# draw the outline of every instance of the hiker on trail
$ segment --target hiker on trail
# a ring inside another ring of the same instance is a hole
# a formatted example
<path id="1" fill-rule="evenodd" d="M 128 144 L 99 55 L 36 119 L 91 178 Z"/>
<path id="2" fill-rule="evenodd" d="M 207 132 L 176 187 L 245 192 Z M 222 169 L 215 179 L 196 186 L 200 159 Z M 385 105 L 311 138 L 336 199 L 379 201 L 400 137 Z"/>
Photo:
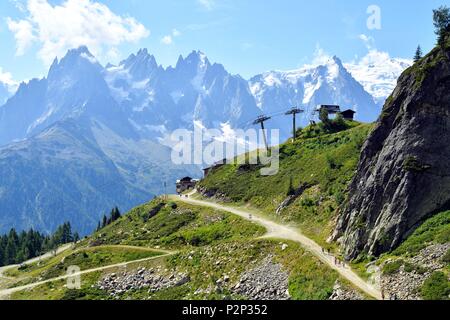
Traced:
<path id="1" fill-rule="evenodd" d="M 252 220 L 252 214 L 249 214 L 249 219 Z"/>
<path id="2" fill-rule="evenodd" d="M 381 291 L 381 294 L 382 300 L 385 300 L 385 293 L 383 288 Z"/>

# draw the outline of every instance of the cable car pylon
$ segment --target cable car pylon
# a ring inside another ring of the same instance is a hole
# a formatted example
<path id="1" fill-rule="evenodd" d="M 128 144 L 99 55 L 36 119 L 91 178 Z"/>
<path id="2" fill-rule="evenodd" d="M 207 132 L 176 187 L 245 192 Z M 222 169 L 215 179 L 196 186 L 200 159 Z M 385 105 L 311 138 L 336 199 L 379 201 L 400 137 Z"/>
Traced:
<path id="1" fill-rule="evenodd" d="M 271 119 L 272 118 L 264 115 L 260 115 L 253 123 L 253 125 L 258 125 L 258 123 L 261 127 L 263 134 L 264 143 L 267 151 L 270 152 L 270 150 L 267 141 L 265 130 L 264 122 L 265 122 Z"/>
<path id="2" fill-rule="evenodd" d="M 285 113 L 285 115 L 292 115 L 293 117 L 293 142 L 295 142 L 296 138 L 296 115 L 299 114 L 304 113 L 304 110 L 300 108 L 293 107 L 292 109 Z"/>

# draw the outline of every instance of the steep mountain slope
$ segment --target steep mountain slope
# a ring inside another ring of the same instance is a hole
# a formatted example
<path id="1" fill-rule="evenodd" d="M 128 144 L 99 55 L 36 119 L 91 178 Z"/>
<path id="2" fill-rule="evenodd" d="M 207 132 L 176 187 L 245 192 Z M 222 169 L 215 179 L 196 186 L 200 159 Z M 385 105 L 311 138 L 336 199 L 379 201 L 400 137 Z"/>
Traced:
<path id="1" fill-rule="evenodd" d="M 278 174 L 271 176 L 262 176 L 260 173 L 261 165 L 227 165 L 215 170 L 202 180 L 199 187 L 201 193 L 207 197 L 214 197 L 221 200 L 250 204 L 272 216 L 299 225 L 304 233 L 324 246 L 334 227 L 332 220 L 337 216 L 337 210 L 345 197 L 346 189 L 354 174 L 358 160 L 360 150 L 372 126 L 367 124 L 352 123 L 348 122 L 348 129 L 338 133 L 328 134 L 322 131 L 319 126 L 306 128 L 298 132 L 298 140 L 294 143 L 288 142 L 280 146 L 280 168 Z"/>
<path id="2" fill-rule="evenodd" d="M 308 66 L 301 69 L 285 72 L 278 71 L 274 72 L 269 72 L 255 77 L 250 80 L 250 87 L 256 99 L 258 107 L 266 113 L 269 114 L 295 106 L 303 106 L 306 110 L 305 114 L 301 116 L 300 124 L 304 126 L 309 124 L 309 120 L 313 118 L 313 113 L 317 105 L 324 104 L 337 104 L 346 109 L 352 109 L 357 111 L 356 119 L 365 122 L 372 122 L 376 120 L 380 113 L 380 109 L 375 103 L 373 97 L 365 91 L 361 84 L 356 81 L 346 69 L 339 58 L 333 57 L 326 64 L 317 66 Z M 278 127 L 285 127 L 290 128 L 284 118 L 284 122 L 275 124 Z M 316 115 L 313 119 L 318 119 Z"/>
<path id="3" fill-rule="evenodd" d="M 16 95 L 0 108 L 0 144 L 5 144 L 15 140 L 21 140 L 33 136 L 58 121 L 69 118 L 76 118 L 81 116 L 99 119 L 117 132 L 126 137 L 132 136 L 137 137 L 134 133 L 130 124 L 125 120 L 126 118 L 119 106 L 111 96 L 107 85 L 103 78 L 102 67 L 90 53 L 85 46 L 78 49 L 69 51 L 61 61 L 55 60 L 50 68 L 47 78 L 40 80 L 33 80 L 26 84 L 22 83 Z"/>
<path id="4" fill-rule="evenodd" d="M 44 105 L 45 89 L 47 85 L 47 80 L 45 79 L 40 80 L 34 79 L 27 84 L 23 83 L 20 85 L 15 95 L 9 99 L 7 103 L 0 108 L 0 145 L 4 145 L 11 142 L 25 138 L 30 125 L 39 118 L 44 110 Z"/>
<path id="5" fill-rule="evenodd" d="M 163 191 L 163 181 L 172 181 L 184 175 L 199 175 L 199 169 L 194 167 L 177 167 L 170 162 L 171 151 L 154 140 L 142 138 L 129 121 L 125 111 L 113 98 L 103 76 L 103 69 L 85 47 L 70 51 L 61 61 L 55 60 L 46 79 L 32 81 L 21 85 L 16 95 L 0 108 L 0 115 L 2 143 L 7 143 L 13 140 L 25 140 L 7 145 L 0 149 L 0 160 L 3 165 L 0 175 L 0 216 L 2 220 L 0 232 L 5 232 L 12 227 L 19 229 L 30 228 L 51 231 L 64 221 L 70 220 L 73 226 L 83 234 L 91 232 L 102 214 L 116 204 L 123 209 L 128 209 Z"/>
<path id="6" fill-rule="evenodd" d="M 385 105 L 382 116 L 375 129 L 369 137 L 363 149 L 357 173 L 350 187 L 348 203 L 338 222 L 334 237 L 342 242 L 346 258 L 351 259 L 355 258 L 360 254 L 377 255 L 395 248 L 426 219 L 441 211 L 449 209 L 450 203 L 450 165 L 448 161 L 450 157 L 450 108 L 450 45 L 445 50 L 437 48 L 412 67 L 404 72 L 399 80 L 399 84 Z"/>
<path id="7" fill-rule="evenodd" d="M 0 191 L 0 232 L 6 232 L 13 226 L 19 229 L 32 228 L 51 232 L 64 221 L 71 221 L 74 228 L 84 235 L 91 232 L 103 214 L 116 205 L 126 210 L 163 192 L 163 181 L 173 181 L 184 175 L 198 176 L 198 168 L 191 166 L 175 166 L 170 162 L 171 150 L 154 141 L 142 139 L 137 140 L 123 138 L 98 121 L 77 119 L 58 122 L 36 136 L 26 140 L 0 149 L 1 176 Z M 169 184 L 167 191 L 172 191 L 173 187 Z"/>
<path id="8" fill-rule="evenodd" d="M 35 137 L 7 148 L 0 149 L 1 176 L 0 197 L 1 208 L 0 213 L 0 229 L 3 234 L 13 226 L 27 229 L 31 228 L 47 231 L 52 231 L 63 221 L 71 221 L 76 229 L 85 234 L 90 232 L 100 217 L 100 213 L 105 211 L 114 203 L 130 203 L 130 200 L 141 201 L 146 199 L 145 191 L 130 185 L 126 182 L 114 164 L 105 154 L 100 151 L 92 135 L 87 134 L 78 124 L 71 121 L 56 124 Z"/>

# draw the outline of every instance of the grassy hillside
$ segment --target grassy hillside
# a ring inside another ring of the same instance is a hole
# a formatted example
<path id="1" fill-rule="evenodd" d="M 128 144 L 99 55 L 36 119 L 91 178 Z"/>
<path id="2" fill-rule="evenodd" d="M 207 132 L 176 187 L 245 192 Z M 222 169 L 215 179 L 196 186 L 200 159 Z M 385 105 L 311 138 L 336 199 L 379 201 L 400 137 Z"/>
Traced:
<path id="1" fill-rule="evenodd" d="M 53 258 L 25 267 L 8 271 L 8 275 L 16 280 L 10 287 L 14 287 L 62 275 L 67 267 L 74 264 L 80 266 L 81 270 L 149 257 L 147 261 L 90 273 L 82 276 L 82 290 L 70 290 L 65 287 L 65 281 L 61 280 L 40 285 L 34 288 L 14 293 L 10 299 L 182 299 L 222 299 L 226 297 L 236 299 L 245 298 L 232 290 L 244 273 L 256 268 L 267 259 L 282 266 L 282 272 L 286 272 L 288 279 L 287 287 L 293 299 L 327 299 L 332 293 L 337 279 L 347 288 L 352 288 L 339 275 L 295 243 L 261 239 L 266 230 L 253 223 L 221 211 L 172 202 L 166 203 L 155 200 L 132 210 L 117 221 L 84 240 L 71 249 Z M 156 270 L 160 276 L 169 278 L 178 274 L 190 275 L 188 283 L 152 292 L 147 288 L 127 290 L 114 298 L 105 291 L 98 288 L 96 284 L 107 275 L 124 272 L 135 273 L 143 267 Z M 160 258 L 162 249 L 170 250 L 174 253 Z M 217 283 L 226 277 L 220 290 L 217 289 Z"/>
<path id="2" fill-rule="evenodd" d="M 249 204 L 273 216 L 279 205 L 287 198 L 289 193 L 303 185 L 307 186 L 305 191 L 289 206 L 281 212 L 280 217 L 284 220 L 298 223 L 303 232 L 323 244 L 330 232 L 332 227 L 331 221 L 336 216 L 338 208 L 345 200 L 347 187 L 354 174 L 359 158 L 361 148 L 373 125 L 348 122 L 349 129 L 341 132 L 329 134 L 324 132 L 318 127 L 313 128 L 309 127 L 298 132 L 299 138 L 295 143 L 288 142 L 280 146 L 280 172 L 273 176 L 260 176 L 259 166 L 227 165 L 213 172 L 201 182 L 200 187 L 209 192 L 223 194 L 233 202 Z"/>
<path id="3" fill-rule="evenodd" d="M 444 244 L 450 242 L 450 210 L 436 215 L 425 221 L 407 240 L 402 243 L 402 245 L 393 252 L 394 255 L 407 256 L 413 256 L 426 247 L 433 244 Z"/>
<path id="4" fill-rule="evenodd" d="M 196 247 L 213 244 L 223 241 L 238 240 L 262 235 L 265 231 L 262 227 L 242 220 L 228 213 L 174 202 L 165 203 L 159 200 L 155 200 L 132 210 L 118 221 L 96 233 L 82 244 L 98 245 L 113 244 L 153 247 L 172 249 L 177 249 L 187 246 L 192 246 Z"/>
<path id="5" fill-rule="evenodd" d="M 129 261 L 144 259 L 161 255 L 163 252 L 144 248 L 140 248 L 113 246 L 103 246 L 101 247 L 84 247 L 79 249 L 67 251 L 47 260 L 29 265 L 22 266 L 9 270 L 5 274 L 10 277 L 27 278 L 26 281 L 17 282 L 14 286 L 22 285 L 36 281 L 40 281 L 49 279 L 64 275 L 70 266 L 78 266 L 81 271 Z"/>

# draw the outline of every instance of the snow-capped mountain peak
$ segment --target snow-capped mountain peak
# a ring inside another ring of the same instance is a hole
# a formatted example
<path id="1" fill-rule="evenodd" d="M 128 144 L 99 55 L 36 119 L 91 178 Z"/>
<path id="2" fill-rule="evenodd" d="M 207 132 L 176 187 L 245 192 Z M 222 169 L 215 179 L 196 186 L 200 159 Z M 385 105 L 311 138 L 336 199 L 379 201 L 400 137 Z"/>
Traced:
<path id="1" fill-rule="evenodd" d="M 367 92 L 369 92 L 374 98 L 378 105 L 382 106 L 387 98 L 392 92 L 397 84 L 397 80 L 403 71 L 412 65 L 412 60 L 396 58 L 391 58 L 388 53 L 372 50 L 365 57 L 358 61 L 345 64 L 345 66 L 356 80 L 362 84 Z"/>
<path id="2" fill-rule="evenodd" d="M 136 80 L 142 80 L 149 77 L 152 72 L 158 68 L 158 65 L 154 56 L 148 53 L 147 49 L 140 49 L 136 55 L 134 54 L 130 55 L 127 59 L 121 62 L 119 66 L 128 71 L 132 77 Z"/>
<path id="3" fill-rule="evenodd" d="M 86 46 L 80 46 L 80 47 L 73 49 L 69 50 L 62 60 L 61 58 L 60 64 L 71 65 L 75 65 L 80 58 L 81 58 L 94 65 L 99 64 L 97 60 L 92 54 Z"/>
<path id="4" fill-rule="evenodd" d="M 49 71 L 48 76 L 49 82 L 54 80 L 59 81 L 61 77 L 68 78 L 89 78 L 93 74 L 98 74 L 103 68 L 94 56 L 90 52 L 87 47 L 81 46 L 80 48 L 74 49 L 69 50 L 65 56 L 61 60 L 55 59 L 52 64 Z"/>
<path id="5" fill-rule="evenodd" d="M 341 60 L 336 55 L 327 60 L 324 64 L 316 65 L 306 65 L 297 69 L 285 71 L 270 71 L 255 77 L 250 80 L 252 91 L 254 94 L 258 94 L 258 90 L 261 80 L 266 87 L 278 86 L 282 86 L 287 84 L 296 85 L 298 82 L 310 77 L 316 78 L 325 77 L 330 81 L 338 77 L 340 73 L 347 72 Z M 253 81 L 259 78 L 257 82 Z"/>
<path id="6" fill-rule="evenodd" d="M 186 65 L 205 68 L 211 66 L 211 65 L 208 58 L 207 58 L 206 54 L 199 50 L 194 50 L 185 58 L 182 56 L 179 57 L 176 67 L 177 69 L 183 67 L 181 66 Z"/>
<path id="7" fill-rule="evenodd" d="M 247 121 L 263 112 L 269 114 L 295 106 L 302 106 L 306 110 L 300 125 L 306 125 L 313 116 L 313 112 L 318 104 L 339 104 L 343 108 L 353 109 L 357 111 L 356 120 L 373 121 L 379 116 L 380 105 L 375 104 L 374 99 L 364 88 L 372 88 L 368 84 L 363 87 L 355 78 L 362 75 L 362 71 L 385 70 L 374 57 L 356 67 L 345 64 L 336 55 L 314 65 L 306 65 L 297 69 L 286 71 L 271 71 L 256 76 L 247 81 L 238 75 L 230 75 L 221 64 L 212 64 L 204 53 L 198 50 L 178 59 L 176 66 L 164 68 L 158 64 L 154 56 L 149 54 L 148 49 L 142 49 L 131 55 L 117 66 L 109 64 L 103 68 L 85 46 L 69 51 L 65 57 L 55 60 L 50 69 L 47 79 L 42 79 L 42 85 L 35 87 L 45 91 L 32 94 L 40 97 L 45 95 L 43 102 L 35 107 L 36 118 L 25 126 L 27 132 L 17 135 L 21 138 L 37 131 L 46 125 L 69 115 L 78 114 L 88 109 L 95 110 L 96 114 L 104 114 L 113 108 L 120 108 L 129 122 L 140 134 L 155 135 L 153 128 L 164 128 L 168 130 L 181 127 L 191 127 L 194 121 L 200 120 L 206 126 L 218 127 L 222 122 L 234 125 Z M 390 63 L 395 67 L 391 77 L 404 68 L 408 63 L 391 59 Z M 283 128 L 287 127 L 282 120 L 273 120 L 273 126 Z M 2 112 L 13 112 L 13 103 Z M 289 136 L 289 129 L 282 136 Z M 384 83 L 380 83 L 380 88 L 385 88 Z M 374 90 L 379 88 L 375 81 Z M 392 78 L 386 77 L 387 83 Z M 100 97 L 103 104 L 98 102 Z"/>
<path id="8" fill-rule="evenodd" d="M 328 60 L 324 65 L 320 65 L 315 68 L 311 69 L 313 75 L 317 77 L 326 77 L 327 81 L 331 82 L 338 78 L 341 75 L 347 73 L 347 71 L 344 67 L 341 60 L 336 56 L 334 56 Z"/>
<path id="9" fill-rule="evenodd" d="M 49 126 L 59 121 L 70 118 L 78 118 L 83 115 L 106 118 L 116 111 L 112 110 L 117 108 L 103 76 L 103 68 L 86 47 L 69 50 L 61 60 L 55 59 L 49 70 L 47 78 L 36 80 L 21 84 L 17 94 L 9 100 L 4 106 L 0 107 L 0 118 L 2 122 L 0 126 L 0 144 L 30 137 L 40 132 Z"/>
<path id="10" fill-rule="evenodd" d="M 377 117 L 380 111 L 375 104 L 373 99 L 364 89 L 352 76 L 338 57 L 334 56 L 318 65 L 306 65 L 298 69 L 287 71 L 276 71 L 268 72 L 254 77 L 249 81 L 250 89 L 256 100 L 258 106 L 264 113 L 269 114 L 273 113 L 281 109 L 285 109 L 294 106 L 302 106 L 306 111 L 301 122 L 305 126 L 313 116 L 313 112 L 318 104 L 337 104 L 344 108 L 358 110 L 357 119 L 361 121 L 374 121 Z M 281 127 L 284 125 L 277 124 Z"/>

